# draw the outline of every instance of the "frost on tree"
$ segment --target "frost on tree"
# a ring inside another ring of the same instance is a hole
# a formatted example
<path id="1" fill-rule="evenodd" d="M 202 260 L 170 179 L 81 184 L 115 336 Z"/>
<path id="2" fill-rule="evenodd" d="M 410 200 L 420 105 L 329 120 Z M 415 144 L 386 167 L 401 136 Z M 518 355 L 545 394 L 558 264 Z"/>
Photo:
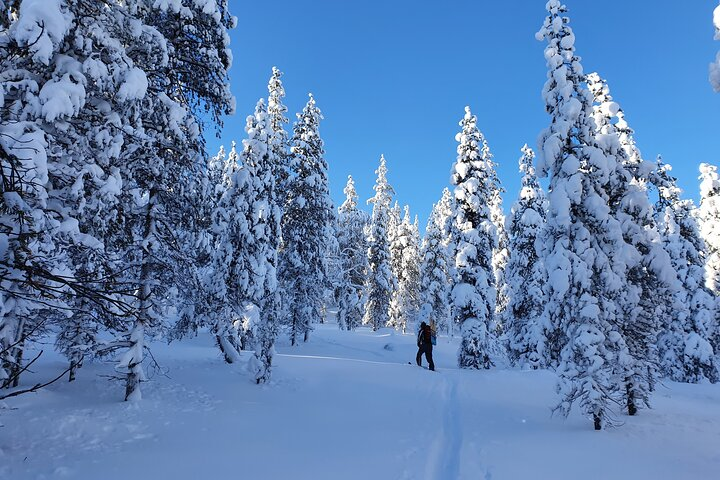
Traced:
<path id="1" fill-rule="evenodd" d="M 716 61 L 710 64 L 710 77 L 709 75 L 710 82 L 713 88 L 716 92 L 720 92 L 720 53 L 718 53 Z M 715 40 L 720 40 L 720 5 L 714 9 L 713 16 L 713 22 L 715 30 Z"/>
<path id="2" fill-rule="evenodd" d="M 509 238 L 509 256 L 505 274 L 507 285 L 508 304 L 504 314 L 504 325 L 510 359 L 514 364 L 526 368 L 538 369 L 549 367 L 550 361 L 546 347 L 550 326 L 547 322 L 547 318 L 542 315 L 545 302 L 543 289 L 546 280 L 544 266 L 538 251 L 537 241 L 545 227 L 547 200 L 537 178 L 533 164 L 535 153 L 525 144 L 519 163 L 519 168 L 522 175 L 522 182 L 518 200 L 514 204 L 507 219 L 506 227 Z"/>
<path id="3" fill-rule="evenodd" d="M 618 379 L 624 386 L 620 391 L 629 414 L 633 415 L 641 405 L 649 406 L 649 399 L 657 379 L 657 358 L 656 337 L 661 325 L 661 319 L 669 315 L 668 300 L 678 288 L 675 271 L 658 232 L 647 190 L 648 182 L 653 178 L 653 165 L 643 160 L 633 138 L 633 130 L 628 126 L 621 108 L 612 98 L 606 81 L 593 73 L 587 76 L 588 87 L 594 96 L 594 118 L 597 130 L 596 136 L 607 156 L 615 159 L 615 167 L 611 173 L 607 188 L 611 213 L 620 223 L 624 241 L 635 250 L 627 249 L 623 258 L 627 269 L 625 285 L 616 301 L 620 313 L 617 317 L 616 324 L 623 336 L 625 347 L 618 351 L 618 361 L 615 366 Z"/>
<path id="4" fill-rule="evenodd" d="M 714 383 L 720 380 L 720 373 L 717 354 L 711 343 L 712 334 L 717 327 L 716 302 L 712 294 L 705 286 L 703 253 L 705 248 L 694 214 L 694 206 L 691 200 L 683 200 L 675 178 L 670 173 L 671 167 L 658 159 L 657 176 L 656 182 L 660 196 L 656 209 L 657 221 L 661 237 L 676 272 L 681 287 L 673 297 L 674 302 L 670 314 L 666 318 L 657 340 L 661 373 L 676 381 L 697 383 L 707 380 Z"/>
<path id="5" fill-rule="evenodd" d="M 477 119 L 466 106 L 464 118 L 459 122 L 462 129 L 455 138 L 459 143 L 457 150 L 458 156 L 452 170 L 452 180 L 456 205 L 454 224 L 457 234 L 455 253 L 456 278 L 451 293 L 453 315 L 460 326 L 462 338 L 458 356 L 458 363 L 461 368 L 486 369 L 493 365 L 491 354 L 496 350 L 495 325 L 494 317 L 496 296 L 494 272 L 492 262 L 493 251 L 498 245 L 496 228 L 492 221 L 490 206 L 493 192 L 491 155 L 486 140 L 476 125 Z"/>
<path id="6" fill-rule="evenodd" d="M 358 197 L 352 177 L 349 176 L 344 192 L 347 198 L 338 209 L 338 231 L 337 235 L 340 260 L 341 276 L 338 291 L 338 324 L 341 329 L 353 330 L 361 324 L 365 309 L 365 284 L 367 279 L 368 265 L 368 259 L 367 254 L 368 246 L 365 233 L 369 220 L 367 214 L 357 208 Z"/>
<path id="7" fill-rule="evenodd" d="M 450 304 L 451 271 L 450 267 L 451 259 L 445 240 L 444 230 L 446 226 L 441 211 L 443 205 L 439 203 L 434 205 L 428 222 L 420 253 L 420 283 L 419 292 L 421 303 L 419 320 L 434 325 L 437 331 L 445 331 L 451 335 L 452 327 Z"/>
<path id="8" fill-rule="evenodd" d="M 286 322 L 290 330 L 291 343 L 295 345 L 299 339 L 308 340 L 312 322 L 320 319 L 323 302 L 323 295 L 327 287 L 327 247 L 332 234 L 333 209 L 329 194 L 327 175 L 327 164 L 324 158 L 323 143 L 319 133 L 319 123 L 322 118 L 320 110 L 316 107 L 314 99 L 312 94 L 302 112 L 297 115 L 291 142 L 291 165 L 293 172 L 290 182 L 282 222 L 282 245 L 280 253 L 280 276 L 282 284 Z"/>
<path id="9" fill-rule="evenodd" d="M 377 178 L 374 188 L 376 195 L 367 201 L 373 205 L 370 221 L 367 232 L 368 251 L 367 249 L 368 272 L 366 283 L 366 289 L 367 301 L 363 323 L 371 325 L 375 331 L 388 325 L 391 297 L 396 286 L 396 282 L 392 272 L 388 230 L 390 221 L 393 190 L 387 181 L 387 170 L 385 158 L 381 155 L 379 168 L 376 170 Z"/>
<path id="10" fill-rule="evenodd" d="M 624 252 L 631 253 L 623 239 L 620 223 L 611 215 L 607 188 L 614 166 L 615 158 L 608 158 L 595 137 L 596 126 L 593 120 L 592 95 L 585 86 L 580 59 L 574 54 L 574 36 L 565 13 L 567 8 L 556 0 L 547 2 L 548 15 L 536 38 L 548 40 L 544 55 L 549 69 L 543 95 L 552 123 L 539 137 L 540 154 L 537 169 L 541 176 L 549 175 L 549 182 L 547 227 L 542 237 L 543 257 L 548 275 L 546 291 L 548 298 L 543 315 L 552 322 L 550 349 L 561 347 L 558 370 L 561 401 L 555 409 L 568 416 L 574 402 L 579 402 L 582 411 L 592 418 L 596 429 L 600 429 L 609 417 L 614 395 L 620 387 L 613 376 L 618 353 L 625 350 L 623 338 L 616 323 L 617 307 L 615 300 L 622 289 L 627 268 L 624 261 Z"/>

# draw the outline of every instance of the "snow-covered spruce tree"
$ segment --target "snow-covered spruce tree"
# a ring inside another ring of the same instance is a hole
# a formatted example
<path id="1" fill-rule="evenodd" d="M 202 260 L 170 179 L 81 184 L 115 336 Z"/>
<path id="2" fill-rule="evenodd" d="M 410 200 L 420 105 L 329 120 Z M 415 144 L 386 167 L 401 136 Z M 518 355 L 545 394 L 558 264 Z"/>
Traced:
<path id="1" fill-rule="evenodd" d="M 547 200 L 537 178 L 533 164 L 535 153 L 525 144 L 519 163 L 519 168 L 522 175 L 522 185 L 518 199 L 513 206 L 507 219 L 506 226 L 509 237 L 509 257 L 505 273 L 508 288 L 507 292 L 509 301 L 504 316 L 505 335 L 511 362 L 524 368 L 540 369 L 549 366 L 550 360 L 546 349 L 547 335 L 550 329 L 546 318 L 542 315 L 545 303 L 543 287 L 546 281 L 544 265 L 538 254 L 537 242 L 546 223 Z"/>
<path id="2" fill-rule="evenodd" d="M 258 322 L 253 328 L 255 340 L 254 373 L 257 384 L 266 382 L 270 379 L 275 340 L 278 332 L 277 270 L 280 233 L 281 211 L 276 198 L 276 178 L 273 169 L 277 164 L 276 160 L 278 136 L 273 134 L 271 122 L 263 100 L 259 100 L 254 115 L 254 129 L 248 129 L 248 138 L 244 143 L 244 164 L 254 172 L 253 203 L 249 213 L 248 224 L 254 236 L 254 242 L 246 247 L 250 253 L 250 263 L 246 266 L 251 271 L 246 303 L 260 311 Z"/>
<path id="3" fill-rule="evenodd" d="M 458 356 L 458 363 L 461 368 L 490 368 L 493 364 L 490 356 L 496 343 L 494 314 L 496 297 L 494 272 L 492 265 L 492 253 L 498 244 L 497 235 L 489 207 L 493 190 L 490 153 L 486 140 L 476 125 L 477 119 L 466 106 L 464 118 L 459 122 L 462 129 L 455 138 L 459 142 L 457 159 L 453 167 L 451 181 L 455 186 L 456 214 L 454 222 L 458 238 L 454 241 L 456 278 L 451 293 L 453 315 L 461 326 L 462 339 Z"/>
<path id="4" fill-rule="evenodd" d="M 496 172 L 497 164 L 491 157 L 487 160 L 491 168 L 491 181 L 492 189 L 490 199 L 490 208 L 491 218 L 496 229 L 498 241 L 498 245 L 493 251 L 493 259 L 492 261 L 497 295 L 495 311 L 497 322 L 496 329 L 496 333 L 499 334 L 503 331 L 502 318 L 502 314 L 505 310 L 508 302 L 507 283 L 505 277 L 505 271 L 508 260 L 508 234 L 505 227 L 506 218 L 503 211 L 502 200 L 502 194 L 505 191 L 501 184 Z"/>
<path id="5" fill-rule="evenodd" d="M 71 380 L 85 356 L 92 354 L 96 344 L 94 332 L 100 328 L 99 318 L 104 318 L 104 328 L 116 328 L 118 314 L 127 315 L 126 304 L 119 293 L 129 291 L 126 285 L 119 285 L 105 244 L 123 228 L 117 217 L 117 200 L 123 180 L 118 170 L 135 139 L 144 136 L 142 125 L 132 124 L 148 84 L 145 75 L 136 67 L 132 52 L 123 46 L 135 42 L 128 26 L 130 21 L 126 6 L 117 4 L 101 6 L 87 0 L 48 2 L 31 0 L 12 4 L 3 10 L 4 23 L 2 67 L 4 99 L 2 108 L 3 168 L 7 207 L 15 218 L 25 217 L 15 228 L 7 224 L 9 255 L 2 255 L 18 270 L 11 276 L 0 275 L 12 284 L 2 286 L 11 301 L 0 321 L 0 330 L 24 340 L 30 331 L 39 333 L 39 326 L 31 316 L 40 313 L 26 299 L 44 297 L 43 327 L 54 321 L 59 324 L 58 348 L 69 357 Z M 14 300 L 20 283 L 26 300 Z M 65 303 L 57 304 L 59 293 L 69 297 Z M 12 347 L 20 355 L 25 340 Z M 24 319 L 18 330 L 17 313 L 22 311 Z M 19 195 L 23 203 L 17 203 L 11 192 Z M 14 237 L 17 233 L 24 237 L 19 244 Z M 33 277 L 28 282 L 22 277 L 29 273 Z M 19 157 L 13 151 L 21 144 Z M 14 249 L 23 243 L 22 253 Z"/>
<path id="6" fill-rule="evenodd" d="M 368 260 L 368 273 L 366 281 L 366 289 L 367 301 L 363 323 L 371 325 L 375 331 L 388 325 L 391 296 L 396 287 L 396 282 L 392 272 L 388 232 L 388 226 L 390 222 L 392 196 L 394 191 L 387 181 L 387 170 L 385 158 L 381 155 L 379 168 L 376 170 L 377 178 L 374 188 L 376 195 L 367 201 L 373 205 L 372 212 L 366 235 L 368 244 L 367 256 Z"/>
<path id="7" fill-rule="evenodd" d="M 142 126 L 144 135 L 138 137 L 135 144 L 127 149 L 133 152 L 121 167 L 121 174 L 126 186 L 122 203 L 126 230 L 114 246 L 133 267 L 125 272 L 127 281 L 135 283 L 138 298 L 135 323 L 123 337 L 129 347 L 116 368 L 127 372 L 126 399 L 139 399 L 145 335 L 163 329 L 167 310 L 188 296 L 182 292 L 189 269 L 185 238 L 178 238 L 179 232 L 192 232 L 192 203 L 182 185 L 202 167 L 204 118 L 221 125 L 220 116 L 232 112 L 234 100 L 230 92 L 227 72 L 231 62 L 227 30 L 235 25 L 235 19 L 229 13 L 226 0 L 208 2 L 184 1 L 148 3 L 140 0 L 125 2 L 131 27 L 127 27 L 137 38 L 130 42 L 138 78 L 147 79 L 147 88 L 134 117 L 134 126 Z M 143 84 L 135 80 L 130 87 Z M 138 89 L 129 88 L 130 95 Z"/>
<path id="8" fill-rule="evenodd" d="M 594 119 L 596 124 L 598 141 L 608 157 L 617 159 L 607 187 L 611 213 L 620 223 L 624 240 L 640 255 L 624 257 L 628 269 L 624 287 L 616 299 L 620 314 L 616 319 L 616 325 L 621 331 L 627 350 L 620 355 L 615 366 L 616 374 L 625 387 L 620 390 L 629 415 L 634 415 L 642 404 L 649 406 L 649 398 L 657 379 L 657 360 L 656 337 L 661 325 L 661 319 L 667 315 L 667 301 L 679 287 L 676 273 L 660 238 L 653 216 L 653 209 L 647 193 L 647 184 L 652 172 L 652 164 L 644 161 L 633 139 L 633 132 L 626 122 L 624 114 L 617 103 L 613 101 L 607 83 L 593 72 L 587 76 L 587 85 L 594 97 Z"/>
<path id="9" fill-rule="evenodd" d="M 421 238 L 419 228 L 419 220 L 417 214 L 409 228 L 408 245 L 404 257 L 404 265 L 406 288 L 408 295 L 404 300 L 403 314 L 405 327 L 416 319 L 420 309 L 421 300 L 420 295 L 420 272 L 421 258 L 420 254 L 421 244 Z"/>
<path id="10" fill-rule="evenodd" d="M 454 257 L 455 247 L 454 242 L 460 236 L 456 234 L 456 228 L 454 223 L 455 213 L 455 201 L 454 196 L 448 188 L 444 188 L 443 193 L 437 204 L 437 220 L 442 236 L 442 244 L 446 250 L 448 257 L 448 279 L 452 285 L 452 279 L 456 278 Z M 458 326 L 451 312 L 448 327 L 448 335 L 453 336 Z M 450 298 L 448 295 L 448 303 L 450 303 Z"/>
<path id="11" fill-rule="evenodd" d="M 268 273 L 268 291 L 260 310 L 260 323 L 257 329 L 257 347 L 255 356 L 257 368 L 255 370 L 257 383 L 264 383 L 270 379 L 274 343 L 278 333 L 281 311 L 281 297 L 277 279 L 278 269 L 278 253 L 281 242 L 281 226 L 282 211 L 285 205 L 290 170 L 289 163 L 289 141 L 285 126 L 288 122 L 286 116 L 287 108 L 282 102 L 286 94 L 281 80 L 282 72 L 274 66 L 268 85 L 268 125 L 270 129 L 270 153 L 265 164 L 258 172 L 264 184 L 263 190 L 267 192 L 267 198 L 273 202 L 268 206 L 267 229 L 267 240 L 269 248 L 275 251 L 274 257 L 270 252 L 267 260 L 274 266 Z M 270 281 L 274 275 L 275 281 L 274 287 Z M 272 179 L 266 177 L 267 173 L 272 175 Z"/>
<path id="12" fill-rule="evenodd" d="M 551 124 L 540 136 L 539 175 L 550 177 L 547 224 L 542 240 L 544 261 L 548 274 L 547 290 L 548 299 L 543 315 L 551 321 L 556 335 L 554 347 L 562 346 L 558 371 L 559 378 L 558 391 L 562 398 L 556 409 L 567 416 L 575 402 L 593 419 L 595 429 L 601 429 L 608 419 L 613 398 L 621 387 L 613 376 L 613 369 L 619 353 L 626 349 L 622 335 L 616 325 L 617 306 L 614 301 L 622 289 L 627 268 L 623 261 L 624 252 L 628 250 L 618 221 L 611 215 L 606 187 L 615 166 L 615 158 L 608 158 L 596 140 L 591 95 L 583 83 L 582 66 L 574 51 L 574 36 L 565 13 L 568 9 L 557 0 L 549 0 L 546 6 L 549 14 L 537 35 L 538 40 L 548 40 L 545 56 L 549 70 L 543 93 L 547 111 L 552 119 Z"/>
<path id="13" fill-rule="evenodd" d="M 223 191 L 213 214 L 211 229 L 215 234 L 213 253 L 210 267 L 207 273 L 205 289 L 208 295 L 210 312 L 208 322 L 219 349 L 227 363 L 234 363 L 239 360 L 241 318 L 247 291 L 250 272 L 245 270 L 249 262 L 245 248 L 247 243 L 254 240 L 248 220 L 252 199 L 255 193 L 252 176 L 255 173 L 249 165 L 242 165 L 234 143 L 227 158 L 224 173 Z M 255 132 L 256 119 L 251 115 L 247 120 L 246 130 L 249 134 L 250 145 L 255 139 L 251 135 Z M 243 157 L 247 157 L 248 152 L 243 151 Z"/>
<path id="14" fill-rule="evenodd" d="M 325 255 L 332 231 L 331 219 L 333 215 L 327 180 L 327 165 L 324 158 L 323 143 L 319 133 L 319 123 L 322 118 L 320 110 L 316 107 L 314 98 L 310 94 L 310 99 L 295 123 L 291 143 L 291 166 L 295 173 L 290 183 L 282 223 L 282 247 L 280 253 L 280 274 L 284 296 L 287 302 L 286 311 L 290 332 L 291 343 L 295 345 L 299 339 L 308 340 L 312 322 L 320 318 L 324 294 L 327 284 L 327 267 Z"/>
<path id="15" fill-rule="evenodd" d="M 436 220 L 442 234 L 444 245 L 449 248 L 453 235 L 452 232 L 455 215 L 455 202 L 453 194 L 448 188 L 444 188 L 441 198 L 436 206 L 437 213 Z"/>
<path id="16" fill-rule="evenodd" d="M 368 247 L 365 231 L 368 223 L 368 215 L 357 208 L 358 197 L 352 176 L 348 176 L 348 180 L 344 192 L 347 198 L 338 210 L 338 240 L 341 270 L 341 281 L 338 291 L 338 324 L 341 329 L 353 330 L 361 324 L 365 309 L 365 286 L 367 278 L 368 264 L 367 253 Z"/>
<path id="17" fill-rule="evenodd" d="M 282 208 L 285 203 L 285 197 L 287 193 L 287 184 L 290 172 L 289 161 L 289 141 L 287 132 L 284 127 L 289 121 L 285 116 L 288 110 L 283 103 L 285 92 L 281 79 L 283 74 L 277 67 L 273 67 L 271 77 L 268 84 L 268 105 L 269 125 L 273 136 L 272 145 L 273 154 L 270 158 L 272 159 L 273 163 L 272 167 L 276 185 L 276 197 L 278 205 Z"/>
<path id="18" fill-rule="evenodd" d="M 237 243 L 235 265 L 237 272 L 231 272 L 231 281 L 236 282 L 242 279 L 241 291 L 237 298 L 244 312 L 251 310 L 261 310 L 265 302 L 276 289 L 276 264 L 277 252 L 271 244 L 279 229 L 277 208 L 274 204 L 274 178 L 272 177 L 270 140 L 273 138 L 267 122 L 268 118 L 264 100 L 260 99 L 257 104 L 254 115 L 248 118 L 246 129 L 249 138 L 243 141 L 242 164 L 248 171 L 251 186 L 246 194 L 248 206 L 246 211 L 239 210 L 236 215 L 245 213 L 248 232 L 242 232 L 243 240 Z M 254 315 L 244 315 L 239 346 L 244 350 L 255 348 L 258 326 Z M 242 201 L 235 200 L 235 204 L 240 206 Z"/>
<path id="19" fill-rule="evenodd" d="M 427 313 L 427 317 L 420 320 L 435 324 L 437 331 L 446 331 L 449 335 L 451 331 L 450 290 L 451 281 L 450 272 L 450 258 L 448 249 L 444 242 L 444 227 L 440 204 L 434 204 L 427 226 L 420 254 L 420 296 L 421 301 L 420 312 Z"/>
<path id="20" fill-rule="evenodd" d="M 706 248 L 705 257 L 706 287 L 717 296 L 720 292 L 720 179 L 718 175 L 716 166 L 704 163 L 700 164 L 700 205 L 697 212 L 700 230 Z"/>
<path id="21" fill-rule="evenodd" d="M 225 292 L 224 279 L 214 275 L 213 270 L 219 238 L 227 232 L 219 230 L 220 225 L 214 223 L 219 219 L 216 215 L 221 198 L 230 185 L 231 181 L 230 177 L 238 163 L 239 159 L 235 144 L 233 141 L 230 160 L 225 149 L 222 145 L 217 154 L 207 158 L 206 168 L 200 171 L 197 176 L 190 180 L 196 199 L 195 204 L 197 216 L 194 226 L 193 258 L 192 275 L 187 281 L 191 281 L 195 290 L 189 299 L 189 308 L 181 312 L 177 321 L 168 335 L 168 339 L 172 341 L 188 335 L 196 335 L 200 327 L 214 328 L 217 312 L 228 304 L 225 299 L 216 297 L 220 285 Z"/>
<path id="22" fill-rule="evenodd" d="M 390 224 L 394 232 L 391 238 L 391 260 L 394 276 L 397 282 L 397 288 L 393 293 L 390 308 L 390 319 L 389 326 L 405 332 L 409 323 L 416 317 L 419 309 L 419 234 L 410 219 L 409 205 L 404 207 L 404 216 L 395 224 L 392 220 Z"/>
<path id="23" fill-rule="evenodd" d="M 48 275 L 52 272 L 69 273 L 69 261 L 62 251 L 69 239 L 59 236 L 62 214 L 56 216 L 49 206 L 53 200 L 51 180 L 56 173 L 51 144 L 54 140 L 47 130 L 47 114 L 52 113 L 51 121 L 58 117 L 58 111 L 43 112 L 51 89 L 46 90 L 41 102 L 40 93 L 46 84 L 53 84 L 51 75 L 56 68 L 56 54 L 70 25 L 60 11 L 60 5 L 49 5 L 44 12 L 50 16 L 59 15 L 62 22 L 53 22 L 46 31 L 37 23 L 45 20 L 38 1 L 17 5 L 4 5 L 1 35 L 2 96 L 0 106 L 0 153 L 3 200 L 0 204 L 0 323 L 0 387 L 16 386 L 23 368 L 23 353 L 39 330 L 47 326 L 48 309 L 43 303 L 50 303 L 50 308 L 62 306 L 59 296 Z M 69 112 L 62 120 L 77 113 L 82 106 L 81 97 L 66 98 Z M 54 87 L 60 94 L 71 82 L 66 81 Z M 58 206 L 65 209 L 64 200 Z"/>
<path id="24" fill-rule="evenodd" d="M 706 380 L 716 382 L 720 380 L 720 367 L 710 339 L 716 320 L 716 307 L 712 294 L 704 285 L 704 262 L 702 256 L 704 244 L 693 213 L 694 207 L 691 200 L 683 200 L 675 178 L 670 173 L 671 167 L 658 158 L 657 185 L 660 195 L 656 210 L 659 231 L 681 286 L 674 296 L 675 301 L 659 333 L 657 343 L 659 351 L 661 373 L 676 381 L 697 383 Z"/>
<path id="25" fill-rule="evenodd" d="M 710 64 L 710 82 L 713 88 L 716 92 L 720 92 L 720 51 L 717 56 L 716 61 Z M 720 5 L 714 9 L 713 16 L 713 22 L 715 29 L 715 40 L 720 40 Z"/>
<path id="26" fill-rule="evenodd" d="M 391 210 L 387 229 L 390 252 L 390 264 L 393 277 L 395 281 L 391 296 L 389 311 L 389 318 L 387 326 L 397 329 L 401 327 L 401 322 L 402 308 L 400 294 L 400 280 L 402 276 L 402 221 L 401 208 L 397 200 Z"/>

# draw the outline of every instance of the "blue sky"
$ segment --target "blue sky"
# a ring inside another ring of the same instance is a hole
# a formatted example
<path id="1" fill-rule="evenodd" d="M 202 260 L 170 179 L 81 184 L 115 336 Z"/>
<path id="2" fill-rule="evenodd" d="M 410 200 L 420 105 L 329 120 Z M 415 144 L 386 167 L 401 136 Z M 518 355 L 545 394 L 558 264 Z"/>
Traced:
<path id="1" fill-rule="evenodd" d="M 431 207 L 449 183 L 449 173 L 456 156 L 455 135 L 466 104 L 471 107 L 499 165 L 498 174 L 506 190 L 505 205 L 506 212 L 517 195 L 520 178 L 516 166 L 524 142 L 535 148 L 538 135 L 549 121 L 540 95 L 547 73 L 543 55 L 544 44 L 533 37 L 545 18 L 545 0 L 488 1 L 472 0 L 366 0 L 357 2 L 329 0 L 255 2 L 230 0 L 232 11 L 238 18 L 238 27 L 231 33 L 234 64 L 231 73 L 232 88 L 237 100 L 237 115 L 227 118 L 220 139 L 209 137 L 209 150 L 244 139 L 245 117 L 251 113 L 258 98 L 267 96 L 266 84 L 274 65 L 282 69 L 291 121 L 307 100 L 307 93 L 312 91 L 325 118 L 321 125 L 328 163 L 331 193 L 337 205 L 344 199 L 342 191 L 349 173 L 354 176 L 361 203 L 371 196 L 380 153 L 388 160 L 388 177 L 401 204 L 409 204 L 424 226 Z M 622 107 L 644 157 L 652 160 L 659 152 L 672 165 L 686 196 L 697 199 L 699 163 L 720 163 L 717 143 L 720 114 L 720 95 L 713 92 L 708 82 L 708 66 L 720 48 L 720 42 L 713 41 L 712 12 L 718 0 L 606 0 L 599 2 L 568 0 L 570 21 L 577 38 L 576 47 L 586 71 L 597 71 L 608 80 L 613 97 Z"/>

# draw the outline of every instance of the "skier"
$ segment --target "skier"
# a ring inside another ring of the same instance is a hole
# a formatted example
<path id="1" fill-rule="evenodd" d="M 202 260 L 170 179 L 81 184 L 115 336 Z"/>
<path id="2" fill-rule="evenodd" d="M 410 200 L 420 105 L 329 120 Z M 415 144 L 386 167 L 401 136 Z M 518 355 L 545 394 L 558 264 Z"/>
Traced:
<path id="1" fill-rule="evenodd" d="M 423 321 L 420 326 L 420 329 L 418 333 L 417 344 L 419 348 L 416 357 L 416 362 L 418 366 L 421 366 L 421 355 L 424 353 L 429 365 L 429 370 L 434 371 L 434 364 L 432 356 L 433 345 L 432 340 L 433 336 L 432 327 Z"/>

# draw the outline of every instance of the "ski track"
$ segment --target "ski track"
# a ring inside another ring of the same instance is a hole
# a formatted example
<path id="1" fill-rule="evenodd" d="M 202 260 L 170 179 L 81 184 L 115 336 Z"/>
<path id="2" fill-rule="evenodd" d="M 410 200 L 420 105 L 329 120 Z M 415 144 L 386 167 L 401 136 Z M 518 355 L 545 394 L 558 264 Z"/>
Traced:
<path id="1" fill-rule="evenodd" d="M 433 444 L 426 467 L 425 478 L 429 480 L 458 480 L 460 472 L 460 454 L 463 441 L 457 390 L 458 390 L 457 379 L 448 371 L 443 381 L 441 406 L 443 414 L 441 429 Z"/>

